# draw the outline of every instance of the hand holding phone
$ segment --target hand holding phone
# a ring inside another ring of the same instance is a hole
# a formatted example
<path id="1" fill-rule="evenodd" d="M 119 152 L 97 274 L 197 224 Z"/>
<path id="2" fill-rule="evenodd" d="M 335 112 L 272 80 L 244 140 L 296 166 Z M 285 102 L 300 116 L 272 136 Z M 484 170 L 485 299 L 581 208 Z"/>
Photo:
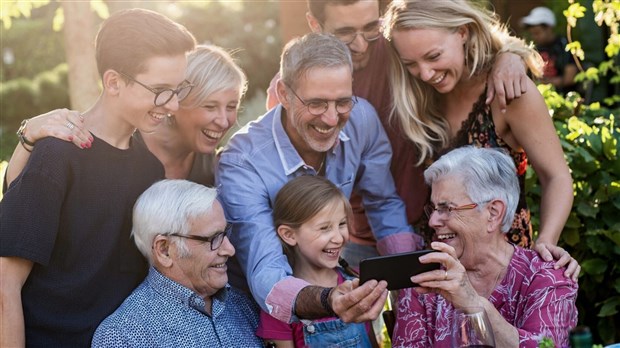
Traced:
<path id="1" fill-rule="evenodd" d="M 410 278 L 415 275 L 440 268 L 440 263 L 433 263 L 423 264 L 419 262 L 419 257 L 432 252 L 436 252 L 436 250 L 422 250 L 417 251 L 369 258 L 362 260 L 360 264 L 360 285 L 372 278 L 378 281 L 385 280 L 388 284 L 388 290 L 395 290 L 419 286 L 411 282 Z"/>

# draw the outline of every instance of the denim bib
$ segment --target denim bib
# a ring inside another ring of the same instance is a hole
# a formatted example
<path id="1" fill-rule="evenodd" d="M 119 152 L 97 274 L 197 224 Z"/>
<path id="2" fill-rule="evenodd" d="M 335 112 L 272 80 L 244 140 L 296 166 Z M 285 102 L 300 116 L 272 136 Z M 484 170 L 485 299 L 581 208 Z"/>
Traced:
<path id="1" fill-rule="evenodd" d="M 307 347 L 328 347 L 332 348 L 359 347 L 372 347 L 366 329 L 365 323 L 345 323 L 338 319 L 334 319 L 329 321 L 304 323 L 303 331 L 304 335 L 304 342 Z"/>

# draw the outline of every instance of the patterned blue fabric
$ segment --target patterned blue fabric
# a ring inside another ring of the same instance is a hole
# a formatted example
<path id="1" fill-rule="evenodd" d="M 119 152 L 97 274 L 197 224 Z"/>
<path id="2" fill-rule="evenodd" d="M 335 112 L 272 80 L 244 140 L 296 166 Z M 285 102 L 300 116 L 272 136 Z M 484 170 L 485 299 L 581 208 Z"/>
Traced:
<path id="1" fill-rule="evenodd" d="M 92 343 L 92 347 L 262 347 L 262 341 L 254 334 L 258 324 L 258 308 L 255 303 L 238 290 L 227 285 L 212 297 L 212 317 L 205 313 L 205 301 L 198 294 L 166 277 L 151 267 L 147 277 L 113 314 L 103 321 L 96 331 Z"/>

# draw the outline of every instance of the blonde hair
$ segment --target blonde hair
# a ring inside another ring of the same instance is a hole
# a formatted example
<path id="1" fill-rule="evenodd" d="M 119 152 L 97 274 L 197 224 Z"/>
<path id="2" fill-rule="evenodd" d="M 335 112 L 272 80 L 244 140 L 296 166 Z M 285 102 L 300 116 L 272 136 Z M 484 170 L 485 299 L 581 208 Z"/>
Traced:
<path id="1" fill-rule="evenodd" d="M 195 85 L 189 95 L 182 101 L 181 105 L 185 108 L 194 108 L 198 107 L 212 94 L 220 91 L 229 90 L 239 90 L 239 98 L 242 97 L 247 89 L 247 79 L 245 74 L 241 68 L 236 64 L 231 54 L 226 51 L 221 47 L 213 45 L 198 45 L 188 56 L 188 64 L 186 72 L 186 79 Z"/>
<path id="2" fill-rule="evenodd" d="M 497 15 L 483 8 L 479 8 L 465 0 L 441 0 L 437 1 L 417 0 L 395 0 L 389 6 L 384 19 L 384 35 L 389 42 L 394 31 L 428 28 L 433 29 L 441 29 L 455 32 L 462 27 L 467 27 L 469 35 L 464 47 L 465 55 L 465 65 L 470 77 L 486 73 L 490 71 L 498 54 L 507 48 L 525 59 L 527 65 L 534 74 L 540 74 L 542 67 L 542 60 L 538 54 L 521 40 L 510 37 L 505 26 L 499 22 Z M 446 148 L 450 140 L 449 124 L 445 119 L 439 103 L 439 94 L 429 85 L 411 76 L 402 63 L 394 47 L 391 43 L 390 58 L 391 65 L 390 76 L 391 89 L 393 93 L 393 104 L 390 117 L 399 119 L 404 133 L 417 147 L 419 154 L 418 165 L 434 155 L 438 149 Z"/>

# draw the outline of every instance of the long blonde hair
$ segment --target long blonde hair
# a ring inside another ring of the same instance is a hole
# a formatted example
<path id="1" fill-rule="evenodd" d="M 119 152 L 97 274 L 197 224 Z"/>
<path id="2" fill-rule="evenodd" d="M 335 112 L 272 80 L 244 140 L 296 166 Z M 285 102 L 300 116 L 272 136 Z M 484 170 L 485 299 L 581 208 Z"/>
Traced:
<path id="1" fill-rule="evenodd" d="M 389 42 L 394 31 L 428 28 L 455 31 L 464 26 L 468 29 L 469 36 L 464 48 L 465 54 L 465 66 L 470 76 L 488 73 L 491 69 L 498 54 L 506 45 L 510 45 L 510 51 L 523 57 L 533 74 L 539 74 L 542 68 L 540 56 L 521 40 L 510 37 L 505 26 L 499 22 L 497 15 L 483 8 L 478 8 L 466 0 L 441 0 L 437 1 L 417 0 L 394 0 L 389 6 L 384 19 L 384 35 Z M 394 47 L 390 44 L 390 81 L 393 98 L 393 104 L 390 117 L 398 119 L 406 136 L 416 145 L 419 155 L 418 166 L 450 143 L 449 125 L 443 114 L 440 103 L 439 94 L 434 88 L 412 76 L 403 65 Z"/>

